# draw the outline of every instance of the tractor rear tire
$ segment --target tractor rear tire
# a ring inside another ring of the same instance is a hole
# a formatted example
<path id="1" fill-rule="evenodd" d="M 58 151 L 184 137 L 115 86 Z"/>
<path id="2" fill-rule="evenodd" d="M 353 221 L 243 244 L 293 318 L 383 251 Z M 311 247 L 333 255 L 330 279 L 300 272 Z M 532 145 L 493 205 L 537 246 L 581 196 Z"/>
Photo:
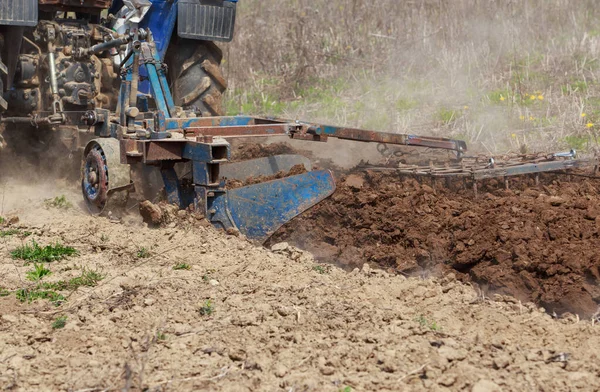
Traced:
<path id="1" fill-rule="evenodd" d="M 221 71 L 222 52 L 217 45 L 212 42 L 175 38 L 169 47 L 166 56 L 166 62 L 169 69 L 170 83 L 175 105 L 188 109 L 192 108 L 199 114 L 205 117 L 210 116 L 224 116 L 222 101 L 223 94 L 227 87 L 227 83 Z"/>

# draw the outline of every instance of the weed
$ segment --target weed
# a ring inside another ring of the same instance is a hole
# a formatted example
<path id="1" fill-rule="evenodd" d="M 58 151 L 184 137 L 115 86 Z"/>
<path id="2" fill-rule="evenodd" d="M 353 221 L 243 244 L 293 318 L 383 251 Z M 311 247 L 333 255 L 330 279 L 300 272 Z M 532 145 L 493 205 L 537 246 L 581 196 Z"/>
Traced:
<path id="1" fill-rule="evenodd" d="M 34 281 L 38 281 L 42 279 L 42 278 L 51 274 L 51 271 L 44 266 L 44 264 L 40 263 L 34 263 L 34 269 L 30 271 L 29 270 L 26 274 L 27 279 Z"/>
<path id="2" fill-rule="evenodd" d="M 104 275 L 97 271 L 91 270 L 83 270 L 81 276 L 70 279 L 68 283 L 68 289 L 74 290 L 81 286 L 92 287 L 96 286 L 100 280 L 104 279 Z"/>
<path id="3" fill-rule="evenodd" d="M 67 316 L 60 316 L 56 318 L 52 324 L 52 328 L 55 329 L 61 329 L 65 327 L 67 319 Z"/>
<path id="4" fill-rule="evenodd" d="M 352 392 L 352 388 L 350 386 L 346 386 L 346 387 L 339 389 L 339 392 Z"/>
<path id="5" fill-rule="evenodd" d="M 190 270 L 191 268 L 192 267 L 188 264 L 184 263 L 180 263 L 174 266 L 173 267 L 174 270 Z"/>
<path id="6" fill-rule="evenodd" d="M 399 111 L 407 111 L 416 108 L 418 105 L 417 101 L 414 100 L 409 98 L 410 99 L 408 99 L 401 98 L 396 101 L 396 109 Z"/>
<path id="7" fill-rule="evenodd" d="M 10 295 L 10 291 L 8 291 L 8 290 L 4 288 L 0 288 L 0 297 L 5 297 L 9 295 Z"/>
<path id="8" fill-rule="evenodd" d="M 312 267 L 313 270 L 320 274 L 326 274 L 330 272 L 329 268 L 324 266 L 318 265 L 316 265 Z"/>
<path id="9" fill-rule="evenodd" d="M 156 338 L 156 340 L 161 341 L 167 340 L 166 339 L 166 335 L 165 333 L 161 331 L 157 331 Z"/>
<path id="10" fill-rule="evenodd" d="M 98 282 L 104 278 L 104 275 L 97 271 L 89 270 L 84 270 L 80 276 L 73 278 L 68 281 L 63 280 L 55 282 L 49 283 L 45 282 L 39 285 L 39 288 L 53 290 L 61 291 L 68 290 L 73 291 L 83 286 L 88 287 L 92 287 L 96 286 Z"/>
<path id="11" fill-rule="evenodd" d="M 147 248 L 143 247 L 140 247 L 137 252 L 137 258 L 146 258 L 150 257 L 150 252 Z"/>
<path id="12" fill-rule="evenodd" d="M 8 229 L 6 230 L 1 230 L 0 233 L 0 238 L 20 234 L 20 231 L 16 229 Z"/>
<path id="13" fill-rule="evenodd" d="M 64 195 L 60 195 L 62 196 L 58 196 L 53 199 L 49 199 L 45 200 L 45 202 L 46 206 L 61 209 L 67 209 L 72 207 L 72 204 L 68 201 Z"/>
<path id="14" fill-rule="evenodd" d="M 213 313 L 214 309 L 212 302 L 210 300 L 206 300 L 203 305 L 199 310 L 200 315 L 204 316 L 206 315 L 210 315 Z"/>
<path id="15" fill-rule="evenodd" d="M 33 289 L 29 289 L 25 288 L 17 290 L 16 294 L 16 298 L 21 302 L 32 302 L 39 299 L 47 299 L 51 302 L 57 306 L 66 300 L 63 295 L 57 293 L 53 290 L 42 290 L 39 286 Z"/>
<path id="16" fill-rule="evenodd" d="M 109 238 L 107 235 L 103 234 L 102 234 L 100 238 L 101 242 L 106 242 L 110 239 Z"/>
<path id="17" fill-rule="evenodd" d="M 449 124 L 457 120 L 458 115 L 458 111 L 456 110 L 441 108 L 441 110 L 440 108 L 436 114 L 436 116 L 437 120 L 444 124 Z"/>
<path id="18" fill-rule="evenodd" d="M 6 221 L 6 219 L 4 217 L 0 216 L 0 225 L 5 223 Z"/>
<path id="19" fill-rule="evenodd" d="M 424 327 L 428 328 L 433 331 L 439 331 L 442 329 L 440 325 L 438 325 L 436 321 L 430 321 L 426 319 L 423 315 L 421 315 L 415 320 L 423 327 Z"/>
<path id="20" fill-rule="evenodd" d="M 68 256 L 78 255 L 78 252 L 74 248 L 57 243 L 53 245 L 48 245 L 44 247 L 39 246 L 33 239 L 31 245 L 27 244 L 21 246 L 11 252 L 11 256 L 16 259 L 21 259 L 26 261 L 27 263 L 32 262 L 50 262 L 60 260 Z"/>
<path id="21" fill-rule="evenodd" d="M 589 143 L 589 139 L 588 137 L 584 137 L 573 135 L 568 135 L 570 136 L 566 136 L 564 140 L 570 148 L 577 150 L 583 150 L 588 143 Z"/>

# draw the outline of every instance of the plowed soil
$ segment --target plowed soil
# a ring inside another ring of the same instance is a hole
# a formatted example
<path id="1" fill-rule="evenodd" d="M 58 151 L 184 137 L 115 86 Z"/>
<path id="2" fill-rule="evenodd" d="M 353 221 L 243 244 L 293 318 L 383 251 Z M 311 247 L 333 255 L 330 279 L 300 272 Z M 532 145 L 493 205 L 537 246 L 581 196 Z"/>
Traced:
<path id="1" fill-rule="evenodd" d="M 600 345 L 599 325 L 571 316 L 556 320 L 532 303 L 525 303 L 508 296 L 485 297 L 448 273 L 442 278 L 407 277 L 367 267 L 349 273 L 337 267 L 316 263 L 311 255 L 280 243 L 273 252 L 216 230 L 191 216 L 168 228 L 146 229 L 137 215 L 120 221 L 90 217 L 79 206 L 77 188 L 69 193 L 52 183 L 21 187 L 3 184 L 5 199 L 3 216 L 19 216 L 20 221 L 4 226 L 0 250 L 0 389 L 10 391 L 345 391 L 550 391 L 599 390 L 600 364 L 596 348 Z M 58 243 L 75 248 L 79 254 L 45 264 L 52 273 L 41 280 L 48 284 L 77 277 L 87 269 L 104 275 L 99 284 L 61 291 L 65 299 L 57 306 L 44 299 L 20 302 L 15 292 L 38 285 L 25 276 L 34 267 L 11 257 L 10 251 L 33 240 L 42 246 Z M 65 209 L 48 206 L 43 199 L 64 194 L 74 205 Z M 431 201 L 438 197 L 413 185 L 407 191 Z M 342 188 L 341 197 L 360 197 L 361 193 Z M 417 210 L 434 209 L 435 204 L 417 203 Z M 372 228 L 380 242 L 387 230 Z M 63 328 L 53 326 L 58 317 L 66 317 Z M 428 243 L 415 228 L 414 239 Z"/>
<path id="2" fill-rule="evenodd" d="M 391 271 L 412 275 L 434 274 L 440 276 L 454 271 L 462 280 L 476 282 L 484 291 L 515 295 L 519 300 L 537 302 L 551 313 L 573 312 L 585 317 L 597 312 L 600 299 L 600 235 L 600 180 L 554 175 L 542 176 L 541 185 L 536 187 L 530 179 L 512 180 L 508 191 L 495 180 L 486 181 L 476 200 L 470 186 L 466 188 L 461 184 L 424 183 L 390 174 L 370 172 L 357 172 L 340 179 L 336 193 L 330 198 L 288 224 L 275 235 L 271 242 L 287 241 L 311 252 L 320 260 L 334 262 L 350 269 L 368 262 Z"/>

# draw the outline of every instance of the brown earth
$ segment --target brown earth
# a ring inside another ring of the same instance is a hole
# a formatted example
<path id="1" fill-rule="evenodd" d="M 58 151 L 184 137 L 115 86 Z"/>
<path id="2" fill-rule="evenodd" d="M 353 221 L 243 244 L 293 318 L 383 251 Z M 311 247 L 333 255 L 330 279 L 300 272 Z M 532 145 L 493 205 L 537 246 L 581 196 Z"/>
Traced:
<path id="1" fill-rule="evenodd" d="M 556 176 L 543 176 L 541 185 L 536 187 L 526 179 L 511 180 L 511 190 L 506 190 L 494 180 L 486 182 L 475 200 L 470 186 L 466 189 L 460 184 L 451 184 L 450 188 L 439 183 L 434 190 L 430 181 L 424 183 L 390 174 L 357 171 L 338 182 L 338 190 L 332 197 L 291 222 L 275 235 L 271 242 L 287 241 L 312 252 L 318 259 L 352 267 L 368 262 L 398 272 L 410 274 L 444 274 L 454 270 L 463 280 L 477 282 L 483 289 L 504 294 L 511 294 L 524 301 L 533 301 L 558 314 L 568 311 L 587 316 L 597 312 L 600 299 L 600 257 L 598 251 L 600 247 L 600 181 L 576 177 Z"/>
<path id="2" fill-rule="evenodd" d="M 316 264 L 311 255 L 280 243 L 273 252 L 193 222 L 172 228 L 147 229 L 136 215 L 119 222 L 87 216 L 76 201 L 77 191 L 65 194 L 76 206 L 66 210 L 50 208 L 37 196 L 50 197 L 63 193 L 54 183 L 32 189 L 4 185 L 5 195 L 24 195 L 4 204 L 4 216 L 18 215 L 21 221 L 10 228 L 33 233 L 29 237 L 5 235 L 0 242 L 0 281 L 6 295 L 0 296 L 0 389 L 15 391 L 137 391 L 200 390 L 223 391 L 372 391 L 376 390 L 499 391 L 541 390 L 546 391 L 598 390 L 600 386 L 600 362 L 595 348 L 600 344 L 598 325 L 572 317 L 555 320 L 532 303 L 523 303 L 511 297 L 497 296 L 493 302 L 449 274 L 442 278 L 409 278 L 366 267 L 351 273 L 333 266 Z M 36 285 L 24 277 L 32 267 L 10 257 L 10 251 L 32 239 L 42 245 L 59 242 L 76 248 L 80 255 L 46 264 L 53 273 L 42 281 L 53 282 L 78 276 L 84 268 L 100 271 L 105 277 L 97 286 L 62 292 L 67 301 L 56 307 L 45 299 L 23 304 L 15 297 L 15 290 Z M 54 330 L 51 326 L 58 316 L 67 316 L 65 328 Z M 190 270 L 174 270 L 175 264 L 189 264 Z M 435 196 L 415 190 L 416 199 Z M 419 211 L 435 205 L 416 202 Z M 381 239 L 385 231 L 373 228 Z M 141 247 L 148 251 L 140 257 Z"/>

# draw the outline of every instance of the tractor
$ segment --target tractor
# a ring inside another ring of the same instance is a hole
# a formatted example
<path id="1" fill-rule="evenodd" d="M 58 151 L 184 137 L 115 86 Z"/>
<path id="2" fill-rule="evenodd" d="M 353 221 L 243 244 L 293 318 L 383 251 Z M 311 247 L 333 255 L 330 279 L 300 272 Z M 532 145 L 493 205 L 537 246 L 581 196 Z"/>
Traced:
<path id="1" fill-rule="evenodd" d="M 492 158 L 468 160 L 466 143 L 460 140 L 365 130 L 281 119 L 245 116 L 223 116 L 222 95 L 228 85 L 220 69 L 222 54 L 215 42 L 230 42 L 234 35 L 237 0 L 0 0 L 0 109 L 1 143 L 15 151 L 42 156 L 49 150 L 65 151 L 59 154 L 66 161 L 68 156 L 81 157 L 81 190 L 91 214 L 108 214 L 125 202 L 131 192 L 140 192 L 154 175 L 160 178 L 168 202 L 201 213 L 217 228 L 237 230 L 252 240 L 263 242 L 286 222 L 335 192 L 334 175 L 328 170 L 312 170 L 310 162 L 300 155 L 282 155 L 232 163 L 229 139 L 280 135 L 307 141 L 326 142 L 329 137 L 388 145 L 407 145 L 449 150 L 456 154 L 453 165 L 442 169 L 427 167 L 402 167 L 398 171 L 407 175 L 460 176 L 472 178 L 503 177 L 588 166 L 596 163 L 575 159 L 574 154 L 556 154 L 532 161 L 511 161 L 504 164 Z M 228 180 L 243 180 L 248 177 L 271 176 L 281 171 L 287 171 L 298 165 L 303 165 L 307 172 L 229 190 Z"/>

